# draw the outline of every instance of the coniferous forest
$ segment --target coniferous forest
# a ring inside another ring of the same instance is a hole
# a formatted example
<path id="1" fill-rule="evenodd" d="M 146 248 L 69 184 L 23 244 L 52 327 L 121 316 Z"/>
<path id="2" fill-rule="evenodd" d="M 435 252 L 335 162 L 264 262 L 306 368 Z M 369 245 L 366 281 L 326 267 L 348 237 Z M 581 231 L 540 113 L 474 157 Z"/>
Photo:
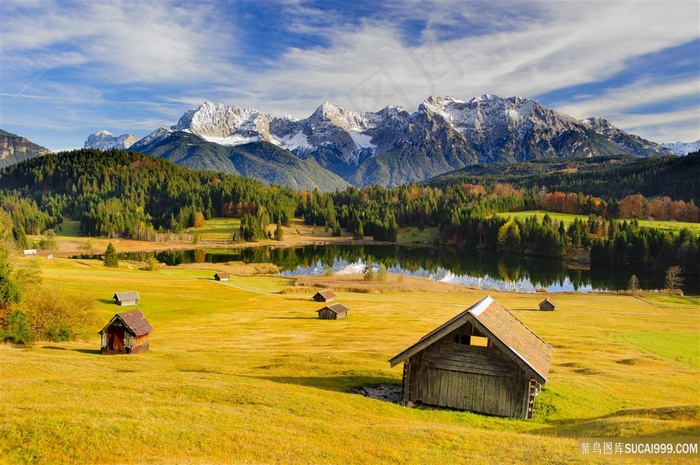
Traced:
<path id="1" fill-rule="evenodd" d="M 555 174 L 532 173 L 533 167 L 517 165 L 509 168 L 510 174 L 484 173 L 480 176 L 455 173 L 428 183 L 389 188 L 379 186 L 351 187 L 336 192 L 300 191 L 268 185 L 244 177 L 205 171 L 192 171 L 156 157 L 117 150 L 105 151 L 86 149 L 33 158 L 0 171 L 0 199 L 5 220 L 11 223 L 12 236 L 20 248 L 26 244 L 26 234 L 38 234 L 59 226 L 65 215 L 80 222 L 80 232 L 86 236 L 117 237 L 152 240 L 159 231 L 177 233 L 213 217 L 242 217 L 241 239 L 258 240 L 269 223 L 288 225 L 292 217 L 302 217 L 307 224 L 326 226 L 337 236 L 343 228 L 356 237 L 370 236 L 377 241 L 396 242 L 400 227 L 438 227 L 438 242 L 469 248 L 483 248 L 506 254 L 561 258 L 573 251 L 589 251 L 592 265 L 651 268 L 680 265 L 686 274 L 700 274 L 699 238 L 686 229 L 676 232 L 639 227 L 636 218 L 698 222 L 697 181 L 700 177 L 700 152 L 673 159 L 645 159 L 623 164 L 602 159 L 598 170 L 589 159 L 578 171 Z M 576 220 L 567 225 L 545 214 L 524 219 L 510 219 L 497 213 L 536 210 L 584 215 L 588 220 Z M 610 182 L 615 170 L 625 170 L 620 182 Z M 685 185 L 683 196 L 669 185 Z M 525 172 L 513 177 L 512 170 L 518 167 Z M 557 190 L 565 186 L 577 186 L 573 191 Z M 586 188 L 589 179 L 602 179 L 590 183 L 591 189 Z"/>

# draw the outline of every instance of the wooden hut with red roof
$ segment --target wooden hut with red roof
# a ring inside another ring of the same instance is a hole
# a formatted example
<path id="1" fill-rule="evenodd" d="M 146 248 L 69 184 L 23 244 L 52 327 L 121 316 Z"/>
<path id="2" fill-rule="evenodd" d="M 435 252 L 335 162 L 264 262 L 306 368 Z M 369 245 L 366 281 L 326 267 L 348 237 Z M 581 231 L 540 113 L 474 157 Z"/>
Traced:
<path id="1" fill-rule="evenodd" d="M 417 342 L 388 361 L 392 367 L 404 361 L 403 382 L 403 403 L 424 404 L 471 411 L 493 415 L 526 419 L 532 417 L 535 397 L 547 380 L 553 348 L 549 345 L 492 298 L 488 296 L 426 335 Z"/>
<path id="2" fill-rule="evenodd" d="M 101 338 L 101 354 L 125 354 L 138 353 L 148 351 L 149 347 L 148 335 L 154 330 L 139 309 L 136 309 L 126 312 L 117 313 L 104 328 L 99 331 Z"/>

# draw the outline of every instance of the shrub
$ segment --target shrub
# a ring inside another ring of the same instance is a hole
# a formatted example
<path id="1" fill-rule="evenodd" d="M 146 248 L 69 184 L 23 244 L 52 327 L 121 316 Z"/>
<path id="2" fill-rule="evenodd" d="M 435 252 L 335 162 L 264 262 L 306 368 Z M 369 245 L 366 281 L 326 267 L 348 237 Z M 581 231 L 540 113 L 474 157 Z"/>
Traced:
<path id="1" fill-rule="evenodd" d="M 0 325 L 0 340 L 4 342 L 11 342 L 17 344 L 29 344 L 34 341 L 34 337 L 30 327 L 29 317 L 26 313 L 19 309 L 15 309 L 6 315 Z"/>
<path id="2" fill-rule="evenodd" d="M 27 315 L 33 337 L 40 340 L 61 341 L 73 339 L 80 333 L 90 328 L 97 323 L 94 300 L 84 295 L 72 295 L 40 288 L 26 295 L 22 305 Z"/>
<path id="3" fill-rule="evenodd" d="M 146 263 L 144 267 L 141 269 L 148 271 L 158 271 L 160 263 L 154 258 L 156 257 L 150 257 L 146 259 Z"/>

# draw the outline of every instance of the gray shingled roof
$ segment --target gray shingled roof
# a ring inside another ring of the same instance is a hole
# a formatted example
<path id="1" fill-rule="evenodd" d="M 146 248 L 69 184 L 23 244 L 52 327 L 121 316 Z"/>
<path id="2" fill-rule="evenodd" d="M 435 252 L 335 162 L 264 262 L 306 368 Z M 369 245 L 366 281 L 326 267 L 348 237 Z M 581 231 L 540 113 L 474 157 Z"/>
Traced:
<path id="1" fill-rule="evenodd" d="M 137 291 L 125 291 L 123 292 L 117 292 L 113 297 L 113 299 L 117 299 L 118 302 L 133 300 L 137 300 L 141 299 Z"/>
<path id="2" fill-rule="evenodd" d="M 319 295 L 320 295 L 326 299 L 336 298 L 336 294 L 330 289 L 326 289 L 324 290 L 320 291 L 316 294 Z"/>
<path id="3" fill-rule="evenodd" d="M 317 309 L 317 313 L 326 308 L 337 314 L 344 313 L 350 310 L 347 307 L 340 303 L 336 303 L 322 308 L 318 310 Z"/>
<path id="4" fill-rule="evenodd" d="M 538 378 L 540 383 L 546 382 L 548 376 L 553 348 L 543 340 L 491 297 L 488 296 L 426 335 L 413 345 L 389 360 L 392 367 L 401 362 L 405 362 L 411 357 L 469 321 L 491 339 L 507 355 L 515 362 Z"/>

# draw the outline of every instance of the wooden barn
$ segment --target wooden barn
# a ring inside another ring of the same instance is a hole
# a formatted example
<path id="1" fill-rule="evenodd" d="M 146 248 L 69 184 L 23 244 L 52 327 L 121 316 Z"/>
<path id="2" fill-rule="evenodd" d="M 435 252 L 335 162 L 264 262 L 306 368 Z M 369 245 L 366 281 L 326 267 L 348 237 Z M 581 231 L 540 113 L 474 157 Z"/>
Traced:
<path id="1" fill-rule="evenodd" d="M 229 281 L 230 277 L 231 276 L 227 273 L 223 272 L 219 272 L 214 275 L 214 279 L 218 281 Z"/>
<path id="2" fill-rule="evenodd" d="M 149 347 L 148 335 L 154 330 L 139 309 L 133 309 L 132 311 L 117 313 L 104 328 L 98 332 L 101 336 L 101 354 L 125 354 L 138 353 L 148 351 Z"/>
<path id="3" fill-rule="evenodd" d="M 118 292 L 114 294 L 113 298 L 118 306 L 132 306 L 137 305 L 137 301 L 141 299 L 137 291 L 126 291 L 124 292 Z"/>
<path id="4" fill-rule="evenodd" d="M 556 304 L 547 298 L 545 298 L 539 305 L 539 309 L 542 311 L 551 311 L 555 310 L 556 306 Z"/>
<path id="5" fill-rule="evenodd" d="M 314 301 L 321 302 L 331 302 L 335 300 L 336 299 L 336 295 L 333 291 L 329 289 L 325 289 L 316 293 L 312 298 Z"/>
<path id="6" fill-rule="evenodd" d="M 403 403 L 424 404 L 477 412 L 492 415 L 527 419 L 532 417 L 535 396 L 547 380 L 553 348 L 540 338 L 492 298 L 488 296 L 426 335 L 413 345 L 388 361 L 392 367 L 404 361 L 403 380 Z"/>
<path id="7" fill-rule="evenodd" d="M 336 303 L 337 304 L 330 305 L 317 310 L 318 315 L 320 319 L 343 319 L 347 317 L 347 313 L 349 309 L 342 304 Z"/>

